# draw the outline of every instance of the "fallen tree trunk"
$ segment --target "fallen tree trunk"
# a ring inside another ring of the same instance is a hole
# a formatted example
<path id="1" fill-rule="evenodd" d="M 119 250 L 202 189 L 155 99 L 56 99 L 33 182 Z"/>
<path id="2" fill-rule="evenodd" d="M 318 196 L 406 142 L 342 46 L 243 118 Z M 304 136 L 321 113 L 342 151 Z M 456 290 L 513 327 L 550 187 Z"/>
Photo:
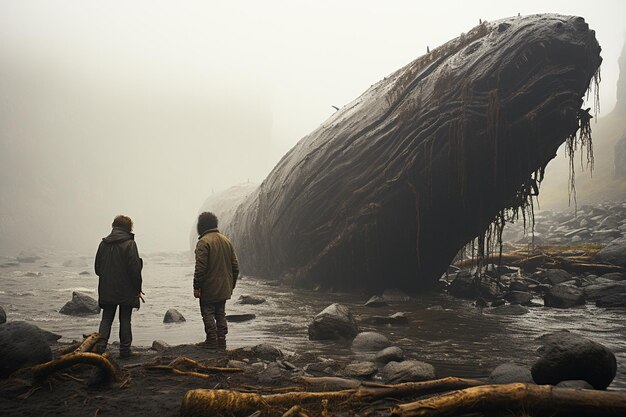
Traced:
<path id="1" fill-rule="evenodd" d="M 232 202 L 230 191 L 223 192 L 223 200 L 231 203 L 220 226 L 235 244 L 244 273 L 324 288 L 368 288 L 376 290 L 393 287 L 411 290 L 434 285 L 460 248 L 477 236 L 483 252 L 497 244 L 503 223 L 520 210 L 528 209 L 548 162 L 554 157 L 559 146 L 567 140 L 568 149 L 590 145 L 589 115 L 581 110 L 582 100 L 601 62 L 600 47 L 583 18 L 553 15 L 534 15 L 484 23 L 415 60 L 378 83 L 336 113 L 286 154 L 257 190 Z"/>
<path id="2" fill-rule="evenodd" d="M 469 388 L 397 406 L 392 409 L 391 415 L 399 417 L 412 417 L 417 416 L 428 417 L 451 416 L 474 412 L 506 411 L 508 413 L 518 410 L 533 415 L 533 413 L 546 412 L 552 415 L 562 412 L 578 415 L 615 416 L 626 416 L 626 392 L 612 392 L 593 390 L 554 387 L 549 385 L 540 385 L 517 383 L 503 385 L 487 385 Z"/>
<path id="3" fill-rule="evenodd" d="M 343 407 L 384 398 L 398 398 L 411 395 L 418 395 L 480 385 L 480 381 L 450 377 L 441 379 L 421 382 L 412 382 L 393 385 L 376 385 L 369 387 L 364 386 L 359 388 L 338 391 L 322 392 L 295 392 L 265 395 L 253 393 L 243 393 L 231 390 L 216 390 L 198 389 L 189 391 L 185 394 L 181 407 L 181 417 L 189 416 L 240 415 L 258 410 L 263 410 L 265 415 L 281 415 L 288 409 L 295 405 L 312 404 L 317 407 L 321 406 L 323 400 L 327 400 L 330 404 L 335 405 L 341 403 Z"/>

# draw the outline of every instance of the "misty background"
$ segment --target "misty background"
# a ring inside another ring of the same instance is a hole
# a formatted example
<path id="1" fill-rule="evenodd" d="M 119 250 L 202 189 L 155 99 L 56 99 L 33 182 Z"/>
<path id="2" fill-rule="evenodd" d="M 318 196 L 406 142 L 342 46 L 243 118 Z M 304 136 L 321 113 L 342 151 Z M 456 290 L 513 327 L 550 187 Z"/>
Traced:
<path id="1" fill-rule="evenodd" d="M 331 106 L 343 107 L 380 79 L 433 48 L 477 25 L 480 19 L 493 20 L 515 15 L 551 12 L 583 16 L 596 33 L 602 49 L 601 117 L 615 108 L 618 60 L 626 34 L 626 7 L 624 1 L 593 1 L 457 2 L 373 1 L 242 1 L 236 2 L 190 1 L 55 1 L 1 0 L 0 5 L 0 255 L 13 256 L 23 250 L 75 250 L 94 253 L 100 238 L 108 234 L 113 216 L 124 213 L 134 219 L 138 245 L 142 252 L 188 249 L 189 230 L 203 201 L 212 193 L 243 182 L 260 183 L 287 150 L 336 111 Z"/>

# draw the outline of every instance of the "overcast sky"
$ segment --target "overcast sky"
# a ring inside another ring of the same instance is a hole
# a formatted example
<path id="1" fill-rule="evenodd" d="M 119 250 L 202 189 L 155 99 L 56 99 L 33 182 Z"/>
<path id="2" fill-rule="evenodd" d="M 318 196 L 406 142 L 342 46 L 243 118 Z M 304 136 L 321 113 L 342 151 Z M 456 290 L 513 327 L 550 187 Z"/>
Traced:
<path id="1" fill-rule="evenodd" d="M 189 231 L 200 205 L 211 193 L 245 181 L 260 182 L 288 149 L 333 113 L 332 105 L 340 107 L 357 97 L 372 84 L 417 57 L 478 24 L 479 19 L 493 20 L 514 15 L 547 12 L 582 15 L 594 30 L 603 49 L 601 116 L 614 107 L 617 59 L 626 35 L 625 1 L 449 1 L 429 2 L 405 1 L 102 1 L 52 1 L 0 0 L 0 254 L 13 255 L 23 249 L 55 248 L 94 252 L 100 238 L 108 233 L 113 216 L 122 213 L 133 217 L 140 251 L 187 249 Z"/>

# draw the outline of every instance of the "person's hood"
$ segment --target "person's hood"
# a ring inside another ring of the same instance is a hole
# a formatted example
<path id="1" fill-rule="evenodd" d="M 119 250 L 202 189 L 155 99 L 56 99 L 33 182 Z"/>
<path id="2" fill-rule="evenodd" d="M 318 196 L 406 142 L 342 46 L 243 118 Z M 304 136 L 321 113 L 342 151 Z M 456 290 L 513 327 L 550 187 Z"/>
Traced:
<path id="1" fill-rule="evenodd" d="M 127 231 L 123 229 L 118 227 L 114 227 L 109 235 L 102 240 L 106 243 L 113 243 L 122 242 L 128 240 L 134 240 L 134 234 Z"/>

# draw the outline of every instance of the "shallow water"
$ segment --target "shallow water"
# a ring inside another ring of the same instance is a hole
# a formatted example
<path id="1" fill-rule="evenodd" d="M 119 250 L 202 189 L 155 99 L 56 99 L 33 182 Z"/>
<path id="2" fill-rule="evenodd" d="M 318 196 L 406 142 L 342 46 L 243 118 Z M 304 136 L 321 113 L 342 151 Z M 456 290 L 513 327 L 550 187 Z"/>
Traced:
<path id="1" fill-rule="evenodd" d="M 404 349 L 409 357 L 433 363 L 439 376 L 452 375 L 470 377 L 485 377 L 498 365 L 508 361 L 530 366 L 536 359 L 537 337 L 545 333 L 565 329 L 579 333 L 608 347 L 617 355 L 618 373 L 611 387 L 626 390 L 626 309 L 604 310 L 591 305 L 565 310 L 536 307 L 530 308 L 530 313 L 520 316 L 499 316 L 471 306 L 470 302 L 435 293 L 422 295 L 409 302 L 397 303 L 381 308 L 367 308 L 362 305 L 371 294 L 347 293 L 323 293 L 272 285 L 264 280 L 242 277 L 231 299 L 227 303 L 227 314 L 254 313 L 257 318 L 245 323 L 231 323 L 228 341 L 230 348 L 268 342 L 288 351 L 314 351 L 325 357 L 353 356 L 348 346 L 330 342 L 308 341 L 307 327 L 314 315 L 333 302 L 340 302 L 350 307 L 357 320 L 374 315 L 387 315 L 400 311 L 405 313 L 411 324 L 407 326 L 385 326 L 361 325 L 361 330 L 374 330 L 384 334 L 396 345 Z M 7 312 L 8 320 L 24 320 L 64 336 L 62 340 L 81 339 L 83 334 L 97 331 L 99 316 L 75 317 L 62 315 L 57 312 L 71 297 L 72 290 L 81 291 L 96 297 L 97 277 L 93 274 L 92 257 L 67 254 L 56 257 L 48 257 L 34 263 L 14 265 L 0 259 L 0 303 Z M 148 346 L 157 338 L 171 344 L 193 343 L 204 339 L 203 328 L 197 300 L 193 298 L 192 283 L 193 262 L 187 253 L 144 255 L 144 289 L 146 301 L 133 315 L 133 344 Z M 168 308 L 175 308 L 183 314 L 187 321 L 180 324 L 163 324 L 163 316 Z M 240 305 L 235 302 L 241 294 L 256 295 L 267 299 L 266 303 L 258 305 Z M 111 341 L 117 341 L 117 323 L 114 323 Z M 87 270 L 90 275 L 78 275 Z"/>

